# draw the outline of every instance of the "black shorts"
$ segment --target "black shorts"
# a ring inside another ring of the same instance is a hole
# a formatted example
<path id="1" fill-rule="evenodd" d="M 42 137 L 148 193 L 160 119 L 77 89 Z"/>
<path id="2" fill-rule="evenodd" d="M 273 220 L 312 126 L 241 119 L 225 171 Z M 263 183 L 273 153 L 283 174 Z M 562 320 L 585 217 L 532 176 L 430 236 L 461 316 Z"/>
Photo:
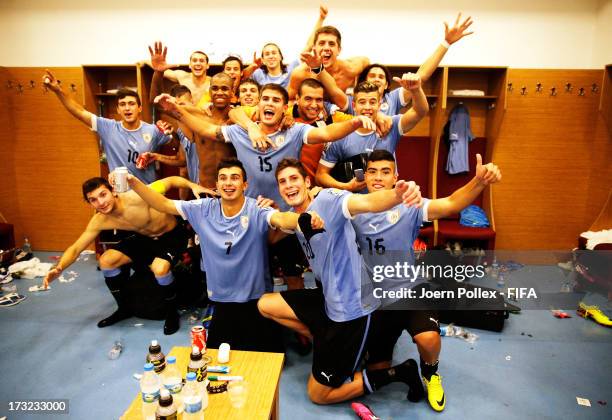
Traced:
<path id="1" fill-rule="evenodd" d="M 372 327 L 368 338 L 367 351 L 367 362 L 370 364 L 385 361 L 391 361 L 395 344 L 405 329 L 414 340 L 414 336 L 424 332 L 432 331 L 439 334 L 438 316 L 435 311 L 401 310 L 377 310 L 372 315 Z"/>
<path id="2" fill-rule="evenodd" d="M 282 326 L 274 321 L 263 317 L 257 307 L 257 299 L 242 303 L 214 302 L 214 310 L 208 331 L 207 347 L 217 348 L 223 343 L 228 343 L 232 349 L 237 350 L 284 353 Z"/>
<path id="3" fill-rule="evenodd" d="M 328 317 L 325 311 L 324 299 L 321 289 L 301 289 L 281 292 L 283 298 L 295 313 L 299 320 L 308 327 L 313 337 L 313 358 L 312 373 L 314 377 L 320 384 L 334 388 L 338 388 L 353 377 L 363 357 L 370 321 L 371 315 L 364 316 L 350 321 L 342 322 L 335 322 Z"/>
<path id="4" fill-rule="evenodd" d="M 134 264 L 135 269 L 150 266 L 154 259 L 159 258 L 168 261 L 172 266 L 179 261 L 183 253 L 186 250 L 189 234 L 183 223 L 179 222 L 172 230 L 154 238 L 134 233 L 122 240 L 113 248 L 130 258 Z"/>
<path id="5" fill-rule="evenodd" d="M 309 265 L 297 238 L 296 235 L 288 235 L 279 241 L 269 246 L 269 252 L 270 268 L 274 277 L 279 267 L 284 276 L 289 276 L 293 277 L 297 276 L 301 276 L 304 271 Z"/>

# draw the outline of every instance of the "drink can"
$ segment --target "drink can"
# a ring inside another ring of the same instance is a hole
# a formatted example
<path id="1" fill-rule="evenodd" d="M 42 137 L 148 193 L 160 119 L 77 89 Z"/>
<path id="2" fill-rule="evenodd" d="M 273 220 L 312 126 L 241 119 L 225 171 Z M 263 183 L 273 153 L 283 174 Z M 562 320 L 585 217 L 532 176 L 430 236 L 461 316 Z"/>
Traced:
<path id="1" fill-rule="evenodd" d="M 119 167 L 115 169 L 114 187 L 116 192 L 120 193 L 127 192 L 129 188 L 127 180 L 128 171 L 127 167 Z"/>
<path id="2" fill-rule="evenodd" d="M 148 166 L 149 160 L 147 156 L 143 153 L 144 154 L 140 154 L 136 162 L 136 167 L 139 169 L 144 169 Z"/>
<path id="3" fill-rule="evenodd" d="M 157 121 L 156 124 L 157 127 L 160 132 L 166 135 L 170 135 L 172 132 L 172 130 L 170 129 L 165 129 L 162 123 L 164 122 L 160 120 L 161 121 Z"/>
<path id="4" fill-rule="evenodd" d="M 194 326 L 191 330 L 191 341 L 192 347 L 197 346 L 203 355 L 206 351 L 206 334 L 205 330 L 203 326 Z"/>

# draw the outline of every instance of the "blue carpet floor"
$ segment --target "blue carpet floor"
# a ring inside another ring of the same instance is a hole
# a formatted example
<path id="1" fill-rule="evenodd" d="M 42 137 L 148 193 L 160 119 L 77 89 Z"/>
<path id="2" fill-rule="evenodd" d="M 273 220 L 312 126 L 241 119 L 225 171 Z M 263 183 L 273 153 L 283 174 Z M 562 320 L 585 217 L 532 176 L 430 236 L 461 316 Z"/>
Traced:
<path id="1" fill-rule="evenodd" d="M 157 338 L 167 352 L 173 346 L 189 344 L 189 313 L 183 314 L 180 332 L 166 337 L 162 332 L 163 322 L 133 318 L 104 329 L 97 329 L 96 322 L 115 311 L 115 305 L 96 266 L 94 257 L 70 267 L 80 274 L 73 283 L 54 282 L 50 291 L 36 294 L 26 290 L 41 280 L 16 280 L 17 289 L 28 298 L 14 307 L 0 309 L 0 418 L 15 419 L 45 418 L 98 419 L 118 419 L 140 389 L 132 374 L 141 371 L 148 343 Z M 556 319 L 546 310 L 527 310 L 518 315 L 511 315 L 502 333 L 473 330 L 481 337 L 473 345 L 452 337 L 444 337 L 439 369 L 447 395 L 446 410 L 436 414 L 425 401 L 414 404 L 405 400 L 406 386 L 392 383 L 375 394 L 359 399 L 369 404 L 381 419 L 612 419 L 612 331 L 575 315 L 575 308 L 565 308 L 573 317 L 569 319 Z M 301 357 L 289 349 L 281 381 L 280 412 L 282 419 L 356 419 L 347 402 L 331 406 L 316 406 L 308 400 L 305 390 L 311 362 L 310 356 Z M 70 415 L 38 416 L 8 411 L 8 400 L 63 398 L 70 400 Z M 408 336 L 402 335 L 393 357 L 398 363 L 409 357 L 418 359 L 418 355 Z M 561 271 L 555 266 L 531 266 L 521 270 L 522 275 L 534 277 Z M 121 357 L 113 362 L 106 357 L 115 340 L 121 340 L 125 346 Z M 610 314 L 610 308 L 603 297 L 595 295 L 588 297 Z M 590 400 L 591 407 L 578 406 L 576 396 Z M 48 261 L 49 253 L 37 253 L 42 261 Z"/>

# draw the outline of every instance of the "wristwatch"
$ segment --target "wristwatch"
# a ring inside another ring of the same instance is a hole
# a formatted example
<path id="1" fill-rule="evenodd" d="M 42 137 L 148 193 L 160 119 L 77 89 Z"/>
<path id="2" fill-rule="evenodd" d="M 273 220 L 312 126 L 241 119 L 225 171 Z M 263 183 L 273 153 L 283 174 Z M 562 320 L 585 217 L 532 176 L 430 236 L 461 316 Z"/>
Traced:
<path id="1" fill-rule="evenodd" d="M 316 75 L 320 74 L 323 71 L 324 67 L 322 63 L 319 67 L 315 68 L 310 68 L 311 72 L 315 74 Z"/>

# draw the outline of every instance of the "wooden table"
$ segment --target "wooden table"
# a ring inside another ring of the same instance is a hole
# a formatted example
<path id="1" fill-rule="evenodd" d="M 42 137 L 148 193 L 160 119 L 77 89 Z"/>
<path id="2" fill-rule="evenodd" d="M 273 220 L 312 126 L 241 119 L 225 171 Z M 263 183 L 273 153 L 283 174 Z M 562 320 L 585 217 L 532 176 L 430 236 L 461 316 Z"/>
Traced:
<path id="1" fill-rule="evenodd" d="M 227 392 L 219 394 L 209 394 L 209 402 L 205 412 L 205 420 L 222 419 L 270 419 L 275 420 L 279 418 L 279 385 L 281 372 L 284 361 L 284 353 L 269 353 L 231 350 L 229 365 L 231 367 L 230 375 L 241 375 L 248 383 L 247 403 L 240 409 L 233 408 L 229 401 Z M 175 356 L 179 369 L 186 373 L 191 347 L 173 347 L 168 356 Z M 142 402 L 139 394 L 132 402 L 121 418 L 125 420 L 142 420 Z M 207 349 L 207 355 L 213 359 L 212 365 L 218 365 L 216 349 Z"/>

